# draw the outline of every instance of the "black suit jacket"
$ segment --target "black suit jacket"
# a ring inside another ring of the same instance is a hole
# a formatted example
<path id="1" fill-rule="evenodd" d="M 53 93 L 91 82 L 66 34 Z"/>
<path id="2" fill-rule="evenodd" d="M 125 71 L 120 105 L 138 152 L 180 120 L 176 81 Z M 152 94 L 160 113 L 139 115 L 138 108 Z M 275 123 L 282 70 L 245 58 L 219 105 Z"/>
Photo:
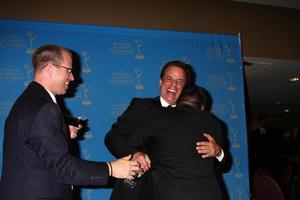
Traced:
<path id="1" fill-rule="evenodd" d="M 105 143 L 107 147 L 114 156 L 118 158 L 125 156 L 131 154 L 141 150 L 132 146 L 127 140 L 133 130 L 137 127 L 142 127 L 146 126 L 148 122 L 153 120 L 153 114 L 155 110 L 159 111 L 161 108 L 159 97 L 154 98 L 133 98 L 130 104 L 123 114 L 118 118 L 117 122 L 113 124 L 110 131 L 106 135 L 105 139 Z"/>
<path id="2" fill-rule="evenodd" d="M 129 154 L 133 154 L 138 151 L 142 151 L 153 154 L 151 147 L 153 144 L 152 137 L 148 137 L 150 134 L 153 127 L 153 123 L 162 122 L 161 119 L 166 117 L 161 115 L 162 110 L 166 109 L 161 107 L 159 97 L 155 98 L 150 98 L 142 99 L 134 98 L 125 112 L 120 116 L 115 124 L 113 124 L 112 128 L 107 134 L 105 140 L 106 145 L 110 151 L 114 156 L 119 157 Z M 139 188 L 143 181 L 143 178 L 133 190 L 124 185 L 123 181 L 119 180 L 116 181 L 112 194 L 111 199 L 139 199 Z M 197 140 L 193 142 L 189 142 L 189 150 L 183 149 L 183 154 L 193 157 L 200 157 L 195 150 L 195 145 Z M 137 137 L 133 136 L 136 130 L 143 130 L 146 129 L 150 131 L 143 131 L 139 132 L 141 137 Z M 193 168 L 194 171 L 200 172 L 211 173 L 206 170 L 197 169 Z M 183 127 L 184 122 L 178 121 L 176 127 Z M 167 121 L 162 127 L 168 128 L 171 126 Z M 179 129 L 185 134 L 187 127 Z M 215 158 L 210 158 L 210 163 L 214 163 Z M 215 138 L 221 145 L 221 138 Z M 179 146 L 178 152 L 180 153 L 183 147 Z M 208 167 L 211 171 L 212 175 L 214 173 L 213 168 Z M 132 137 L 138 140 L 132 143 Z M 158 149 L 157 154 L 164 153 Z M 198 142 L 201 136 L 199 132 L 198 138 L 197 136 Z M 182 157 L 182 161 L 189 158 Z M 198 132 L 193 132 L 194 136 Z M 161 144 L 162 149 L 165 144 Z M 219 129 L 215 134 L 218 135 Z M 159 131 L 158 135 L 163 132 Z M 191 129 L 189 133 L 193 133 Z M 210 133 L 214 134 L 214 130 Z M 223 159 L 222 163 L 226 161 Z"/>
<path id="3" fill-rule="evenodd" d="M 44 88 L 36 82 L 32 82 L 18 99 L 12 108 L 5 124 L 3 156 L 3 166 L 0 189 L 0 200 L 19 200 L 48 199 L 71 199 L 71 184 L 78 185 L 103 185 L 107 183 L 108 175 L 108 169 L 106 163 L 80 160 L 72 156 L 69 152 L 69 146 L 68 142 L 69 138 L 61 110 L 52 100 L 50 96 Z"/>
<path id="4" fill-rule="evenodd" d="M 136 127 L 144 127 L 149 121 L 153 120 L 152 114 L 154 110 L 161 110 L 161 104 L 158 96 L 155 98 L 146 98 L 142 99 L 138 98 L 133 98 L 128 107 L 122 115 L 118 118 L 117 122 L 113 124 L 110 131 L 106 134 L 105 141 L 106 146 L 113 155 L 118 158 L 125 156 L 129 154 L 133 154 L 138 151 L 146 151 L 146 146 L 141 149 L 135 147 L 131 145 L 127 139 Z M 113 191 L 110 200 L 127 200 L 129 199 L 134 200 L 138 198 L 138 194 L 139 190 L 140 182 L 132 189 L 126 186 L 123 180 L 117 179 L 115 182 Z"/>
<path id="5" fill-rule="evenodd" d="M 130 135 L 129 140 L 132 146 L 139 148 L 144 146 L 145 140 L 148 145 L 147 153 L 152 161 L 152 166 L 149 172 L 146 173 L 141 183 L 139 198 L 143 200 L 149 199 L 164 200 L 196 200 L 200 198 L 204 200 L 218 200 L 222 199 L 222 192 L 216 174 L 216 158 L 201 158 L 195 148 L 196 141 L 208 141 L 202 133 L 208 133 L 222 146 L 223 142 L 220 122 L 210 114 L 190 107 L 184 108 L 161 108 L 160 112 L 153 113 L 155 120 L 151 121 L 142 129 L 139 127 Z"/>

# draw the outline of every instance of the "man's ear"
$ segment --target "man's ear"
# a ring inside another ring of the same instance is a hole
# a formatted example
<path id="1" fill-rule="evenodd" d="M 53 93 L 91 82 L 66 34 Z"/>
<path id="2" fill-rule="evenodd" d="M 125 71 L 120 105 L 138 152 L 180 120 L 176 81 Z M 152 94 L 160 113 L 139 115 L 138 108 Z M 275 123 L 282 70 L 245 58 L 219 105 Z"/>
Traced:
<path id="1" fill-rule="evenodd" d="M 46 65 L 43 70 L 49 72 L 51 72 L 53 67 L 52 66 L 50 63 Z"/>
<path id="2" fill-rule="evenodd" d="M 160 79 L 159 84 L 160 88 L 162 84 L 162 80 Z"/>

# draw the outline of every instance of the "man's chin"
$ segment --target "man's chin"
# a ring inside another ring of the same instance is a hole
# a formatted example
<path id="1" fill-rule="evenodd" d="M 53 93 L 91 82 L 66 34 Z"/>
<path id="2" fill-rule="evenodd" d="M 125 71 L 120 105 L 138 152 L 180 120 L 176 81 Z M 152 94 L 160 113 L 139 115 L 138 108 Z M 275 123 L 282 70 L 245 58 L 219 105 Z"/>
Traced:
<path id="1" fill-rule="evenodd" d="M 61 91 L 55 95 L 62 95 L 66 94 L 67 89 L 63 90 L 65 91 Z"/>
<path id="2" fill-rule="evenodd" d="M 170 99 L 167 103 L 170 105 L 175 105 L 176 103 L 176 101 L 175 100 L 171 100 L 170 102 Z"/>
<path id="3" fill-rule="evenodd" d="M 175 104 L 177 99 L 175 96 L 169 96 L 171 97 L 167 98 L 169 104 Z"/>

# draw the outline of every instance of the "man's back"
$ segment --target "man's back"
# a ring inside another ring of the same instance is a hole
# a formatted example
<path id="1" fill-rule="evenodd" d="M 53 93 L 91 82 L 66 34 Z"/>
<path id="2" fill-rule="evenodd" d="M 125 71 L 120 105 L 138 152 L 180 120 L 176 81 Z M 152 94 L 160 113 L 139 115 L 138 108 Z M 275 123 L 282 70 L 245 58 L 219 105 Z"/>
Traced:
<path id="1" fill-rule="evenodd" d="M 149 130 L 153 136 L 153 140 L 148 144 L 149 148 L 148 150 L 150 158 L 153 162 L 153 168 L 156 164 L 171 171 L 167 172 L 173 175 L 172 176 L 180 178 L 184 178 L 197 179 L 197 177 L 206 176 L 215 174 L 215 170 L 214 166 L 215 158 L 209 158 L 205 159 L 200 156 L 196 150 L 195 147 L 196 142 L 201 141 L 208 141 L 203 135 L 203 133 L 211 133 L 216 140 L 220 144 L 222 143 L 221 136 L 221 128 L 219 123 L 207 113 L 199 112 L 195 109 L 171 108 L 164 108 L 161 113 L 154 123 L 152 130 Z"/>
<path id="2" fill-rule="evenodd" d="M 143 130 L 135 130 L 136 137 L 142 136 L 142 140 L 147 141 L 147 152 L 152 162 L 150 172 L 147 172 L 141 184 L 142 190 L 141 199 L 172 199 L 189 200 L 198 199 L 200 195 L 202 199 L 221 199 L 222 195 L 221 189 L 217 179 L 215 166 L 216 158 L 201 158 L 195 148 L 195 143 L 199 141 L 208 141 L 202 133 L 210 133 L 220 145 L 222 143 L 221 134 L 221 127 L 219 122 L 208 113 L 201 112 L 192 108 L 162 108 L 160 113 L 157 115 L 156 120 L 148 124 L 148 127 Z M 139 139 L 133 137 L 132 140 L 138 142 Z M 152 191 L 152 195 L 148 192 Z"/>

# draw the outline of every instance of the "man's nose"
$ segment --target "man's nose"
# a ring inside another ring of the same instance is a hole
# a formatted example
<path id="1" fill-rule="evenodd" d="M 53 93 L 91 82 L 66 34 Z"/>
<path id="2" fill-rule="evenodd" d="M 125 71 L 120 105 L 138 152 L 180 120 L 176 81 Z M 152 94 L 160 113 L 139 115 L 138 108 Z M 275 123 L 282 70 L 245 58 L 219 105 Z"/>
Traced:
<path id="1" fill-rule="evenodd" d="M 69 80 L 74 81 L 75 79 L 73 73 L 70 73 Z"/>
<path id="2" fill-rule="evenodd" d="M 172 85 L 175 86 L 177 85 L 177 80 L 176 79 L 172 79 Z"/>

